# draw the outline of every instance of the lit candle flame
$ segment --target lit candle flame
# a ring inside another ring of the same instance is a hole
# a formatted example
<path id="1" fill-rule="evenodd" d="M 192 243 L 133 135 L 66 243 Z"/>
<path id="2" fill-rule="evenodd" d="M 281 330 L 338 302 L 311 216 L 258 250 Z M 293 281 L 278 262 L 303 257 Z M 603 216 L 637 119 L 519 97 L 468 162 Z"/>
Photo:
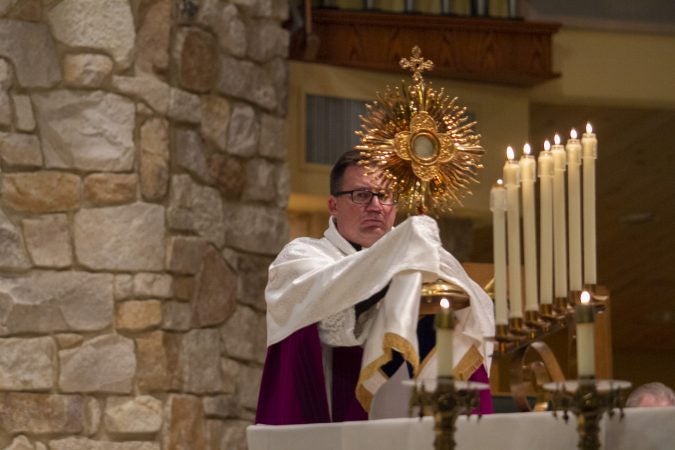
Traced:
<path id="1" fill-rule="evenodd" d="M 572 128 L 570 133 L 571 139 L 577 139 L 577 133 L 575 129 L 573 128 Z"/>
<path id="2" fill-rule="evenodd" d="M 530 155 L 531 151 L 531 147 L 529 143 L 525 143 L 527 144 L 524 144 L 523 151 L 525 155 Z"/>
<path id="3" fill-rule="evenodd" d="M 514 152 L 513 148 L 510 146 L 508 146 L 507 149 L 507 157 L 509 161 L 511 161 L 513 160 L 515 155 Z"/>
<path id="4" fill-rule="evenodd" d="M 581 293 L 580 300 L 583 305 L 584 303 L 584 305 L 589 303 L 591 298 L 590 294 L 588 291 L 584 291 Z"/>
<path id="5" fill-rule="evenodd" d="M 444 309 L 449 309 L 450 305 L 450 303 L 448 299 L 444 298 L 442 298 L 440 302 L 440 306 Z"/>
<path id="6" fill-rule="evenodd" d="M 592 133 L 593 130 L 591 125 L 592 124 L 588 123 L 586 125 L 586 133 Z"/>
<path id="7" fill-rule="evenodd" d="M 544 147 L 545 151 L 550 151 L 551 147 L 550 141 L 547 138 L 544 142 Z"/>
<path id="8" fill-rule="evenodd" d="M 556 145 L 560 145 L 561 140 L 560 136 L 556 133 L 554 137 L 554 144 Z"/>

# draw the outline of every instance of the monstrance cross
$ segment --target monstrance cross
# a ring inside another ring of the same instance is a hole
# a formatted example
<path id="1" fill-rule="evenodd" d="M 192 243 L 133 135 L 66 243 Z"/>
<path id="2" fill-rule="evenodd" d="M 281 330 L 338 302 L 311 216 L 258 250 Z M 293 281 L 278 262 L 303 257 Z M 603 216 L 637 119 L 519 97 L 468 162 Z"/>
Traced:
<path id="1" fill-rule="evenodd" d="M 422 76 L 421 73 L 426 70 L 431 70 L 433 67 L 433 62 L 430 60 L 426 60 L 421 57 L 421 50 L 418 46 L 414 46 L 412 50 L 412 56 L 409 58 L 402 58 L 399 63 L 402 68 L 411 70 L 413 73 L 412 77 L 415 84 L 419 84 L 422 80 Z"/>

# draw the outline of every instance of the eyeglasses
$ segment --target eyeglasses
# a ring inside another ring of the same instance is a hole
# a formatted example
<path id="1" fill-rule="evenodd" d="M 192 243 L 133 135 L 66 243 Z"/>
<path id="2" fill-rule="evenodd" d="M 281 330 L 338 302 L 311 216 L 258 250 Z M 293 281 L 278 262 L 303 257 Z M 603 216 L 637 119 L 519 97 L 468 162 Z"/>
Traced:
<path id="1" fill-rule="evenodd" d="M 352 202 L 359 204 L 370 204 L 374 195 L 376 196 L 382 205 L 392 205 L 396 204 L 398 199 L 396 194 L 391 192 L 375 192 L 365 189 L 356 189 L 352 190 L 338 192 L 332 195 L 337 196 L 350 194 Z"/>

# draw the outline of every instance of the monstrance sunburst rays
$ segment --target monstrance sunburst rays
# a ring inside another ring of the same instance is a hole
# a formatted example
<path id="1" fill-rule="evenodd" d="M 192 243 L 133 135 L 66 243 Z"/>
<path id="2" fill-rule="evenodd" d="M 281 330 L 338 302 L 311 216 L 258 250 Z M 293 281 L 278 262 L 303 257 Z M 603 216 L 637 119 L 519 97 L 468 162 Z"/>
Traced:
<path id="1" fill-rule="evenodd" d="M 467 109 L 456 104 L 457 98 L 450 98 L 442 88 L 438 92 L 424 82 L 422 71 L 433 68 L 433 62 L 422 59 L 419 47 L 415 46 L 412 51 L 412 57 L 402 59 L 399 65 L 412 71 L 413 84 L 408 86 L 403 81 L 400 87 L 391 88 L 387 86 L 383 94 L 377 94 L 377 99 L 371 104 L 366 104 L 367 114 L 361 117 L 361 130 L 355 132 L 362 140 L 356 147 L 361 153 L 364 165 L 369 169 L 369 173 L 380 171 L 399 195 L 402 209 L 412 212 L 438 215 L 452 210 L 452 205 L 461 203 L 461 197 L 468 192 L 469 183 L 477 182 L 476 173 L 482 166 L 479 161 L 485 150 L 480 146 L 480 135 L 473 131 L 476 122 L 470 122 L 466 114 Z"/>

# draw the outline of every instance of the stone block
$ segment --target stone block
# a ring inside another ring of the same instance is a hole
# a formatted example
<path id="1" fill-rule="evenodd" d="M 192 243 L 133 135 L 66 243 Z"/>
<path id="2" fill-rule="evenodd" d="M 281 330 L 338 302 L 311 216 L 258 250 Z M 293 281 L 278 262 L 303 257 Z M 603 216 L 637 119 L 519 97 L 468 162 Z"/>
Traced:
<path id="1" fill-rule="evenodd" d="M 220 363 L 220 354 L 221 350 L 219 334 L 216 329 L 199 329 L 190 331 L 183 336 L 179 360 L 180 371 L 182 378 L 184 391 L 197 394 L 216 393 L 224 392 L 223 381 Z"/>
<path id="2" fill-rule="evenodd" d="M 272 202 L 276 200 L 276 180 L 277 166 L 273 163 L 261 158 L 251 158 L 246 163 L 246 186 L 243 195 L 243 200 L 253 202 L 257 201 L 264 202 Z"/>
<path id="3" fill-rule="evenodd" d="M 185 395 L 172 395 L 167 402 L 166 407 L 165 417 L 167 417 L 163 431 L 163 440 L 166 450 L 193 449 L 202 449 L 209 448 L 206 441 L 206 426 L 202 403 L 198 397 Z"/>
<path id="4" fill-rule="evenodd" d="M 207 423 L 208 448 L 219 448 L 231 450 L 247 450 L 246 429 L 252 423 L 241 420 L 230 420 L 226 421 L 216 420 L 208 420 Z"/>
<path id="5" fill-rule="evenodd" d="M 94 440 L 83 437 L 66 437 L 68 438 L 49 440 L 49 450 L 161 450 L 160 444 L 154 442 L 140 441 L 113 442 L 109 441 L 102 441 Z"/>
<path id="6" fill-rule="evenodd" d="M 262 367 L 251 366 L 240 364 L 240 367 L 236 384 L 237 386 L 237 391 L 241 406 L 254 410 L 257 406 L 258 395 L 262 374 Z"/>
<path id="7" fill-rule="evenodd" d="M 230 394 L 225 395 L 220 395 L 203 397 L 202 401 L 206 417 L 215 417 L 225 419 L 238 417 L 239 413 L 239 408 L 237 396 Z"/>
<path id="8" fill-rule="evenodd" d="M 196 178 L 205 183 L 210 183 L 212 180 L 207 165 L 204 146 L 200 134 L 193 130 L 187 129 L 177 129 L 174 134 L 174 160 L 178 166 L 193 174 Z"/>
<path id="9" fill-rule="evenodd" d="M 221 336 L 224 352 L 226 356 L 246 361 L 264 362 L 266 346 L 266 328 L 265 317 L 262 313 L 256 312 L 249 308 L 244 306 L 238 306 L 233 314 L 230 318 L 221 328 Z"/>
<path id="10" fill-rule="evenodd" d="M 148 73 L 164 72 L 168 69 L 169 61 L 169 48 L 171 25 L 171 14 L 172 2 L 169 0 L 159 0 L 148 6 L 141 21 L 136 38 L 136 51 L 135 66 L 139 72 Z"/>
<path id="11" fill-rule="evenodd" d="M 247 28 L 248 36 L 248 43 L 247 52 L 249 57 L 253 60 L 259 62 L 266 62 L 276 57 L 286 58 L 288 56 L 290 37 L 288 30 L 284 29 L 279 22 L 265 19 L 251 21 Z"/>
<path id="12" fill-rule="evenodd" d="M 135 397 L 110 397 L 107 399 L 104 416 L 104 424 L 107 432 L 114 435 L 152 434 L 160 431 L 162 424 L 162 403 L 159 399 L 146 395 L 142 395 Z"/>
<path id="13" fill-rule="evenodd" d="M 135 331 L 140 331 L 150 329 L 159 326 L 162 321 L 162 305 L 160 301 L 156 300 L 131 300 L 118 303 L 116 317 L 116 327 L 118 330 Z"/>
<path id="14" fill-rule="evenodd" d="M 162 308 L 162 329 L 173 331 L 187 331 L 191 328 L 192 318 L 192 309 L 189 303 L 182 302 L 168 301 L 163 303 Z"/>
<path id="15" fill-rule="evenodd" d="M 4 59 L 0 59 L 0 91 L 6 91 L 12 85 L 14 77 L 12 68 L 8 62 Z"/>
<path id="16" fill-rule="evenodd" d="M 12 62 L 16 72 L 16 78 L 20 86 L 27 88 L 34 88 L 39 87 L 46 88 L 54 86 L 61 81 L 61 73 L 56 46 L 49 29 L 46 24 L 7 19 L 0 19 L 0 56 L 8 58 Z"/>
<path id="17" fill-rule="evenodd" d="M 24 246 L 24 241 L 18 228 L 9 219 L 0 208 L 0 268 L 13 269 L 19 269 L 21 270 L 30 268 L 31 264 Z"/>
<path id="18" fill-rule="evenodd" d="M 265 257 L 245 254 L 237 255 L 236 271 L 239 277 L 238 296 L 238 300 L 242 303 L 264 312 L 266 308 L 264 297 L 264 292 L 267 282 L 268 272 L 268 268 L 274 258 L 270 256 Z"/>
<path id="19" fill-rule="evenodd" d="M 258 152 L 263 157 L 280 161 L 286 160 L 287 156 L 286 139 L 286 128 L 284 118 L 268 114 L 261 114 L 260 119 L 261 123 L 259 147 Z"/>
<path id="20" fill-rule="evenodd" d="M 12 107 L 10 97 L 6 91 L 0 89 L 0 126 L 9 127 L 12 125 Z"/>
<path id="21" fill-rule="evenodd" d="M 29 433 L 36 435 L 78 433 L 82 431 L 82 425 L 84 421 L 84 404 L 83 397 L 76 395 L 39 394 L 35 393 L 12 393 L 0 392 L 0 429 L 12 434 Z"/>
<path id="22" fill-rule="evenodd" d="M 136 381 L 138 388 L 141 392 L 166 392 L 170 390 L 176 390 L 180 388 L 180 374 L 178 368 L 178 356 L 180 348 L 180 335 L 158 331 L 153 331 L 136 338 L 138 365 Z"/>
<path id="23" fill-rule="evenodd" d="M 209 158 L 208 162 L 210 175 L 215 181 L 216 185 L 225 198 L 232 200 L 236 200 L 240 198 L 244 190 L 247 181 L 243 163 L 237 158 L 220 154 L 212 154 Z"/>
<path id="24" fill-rule="evenodd" d="M 201 117 L 201 133 L 205 140 L 217 149 L 221 151 L 226 151 L 227 145 L 227 134 L 231 111 L 230 104 L 225 98 L 215 95 L 202 96 Z"/>
<path id="25" fill-rule="evenodd" d="M 68 220 L 66 214 L 52 214 L 23 219 L 22 226 L 26 246 L 35 265 L 43 267 L 63 268 L 72 265 L 72 248 L 70 232 Z"/>
<path id="26" fill-rule="evenodd" d="M 56 345 L 51 337 L 42 337 L 40 338 L 16 338 L 0 339 L 0 391 L 21 391 L 28 390 L 32 391 L 49 390 L 54 386 L 56 371 L 55 361 Z"/>
<path id="27" fill-rule="evenodd" d="M 81 345 L 85 338 L 81 335 L 73 333 L 59 333 L 54 336 L 58 345 L 59 349 L 66 349 L 75 347 Z"/>
<path id="28" fill-rule="evenodd" d="M 87 436 L 93 436 L 99 432 L 102 416 L 101 406 L 96 398 L 92 397 L 85 397 L 85 418 L 83 427 L 84 427 L 83 433 Z"/>
<path id="29" fill-rule="evenodd" d="M 178 300 L 185 301 L 189 301 L 192 297 L 194 289 L 194 277 L 188 276 L 174 276 L 173 279 L 173 290 L 174 298 Z"/>
<path id="30" fill-rule="evenodd" d="M 140 167 L 141 191 L 144 198 L 148 200 L 155 201 L 162 199 L 165 195 L 168 189 L 169 171 L 169 158 L 170 154 L 169 147 L 168 120 L 157 118 L 151 118 L 142 125 L 140 133 Z"/>
<path id="31" fill-rule="evenodd" d="M 81 179 L 76 175 L 67 173 L 51 171 L 40 171 L 38 172 L 5 174 L 2 179 L 2 188 L 3 198 L 10 207 L 18 211 L 24 211 L 34 213 L 44 213 L 70 211 L 80 208 L 81 200 Z"/>
<path id="32" fill-rule="evenodd" d="M 14 94 L 12 98 L 16 120 L 16 126 L 19 131 L 30 132 L 34 131 L 36 125 L 35 118 L 31 102 L 29 96 Z"/>
<path id="33" fill-rule="evenodd" d="M 219 75 L 216 83 L 216 87 L 218 91 L 226 95 L 231 96 L 249 101 L 267 110 L 273 111 L 278 105 L 278 101 L 271 75 L 266 69 L 250 61 L 236 59 L 225 55 L 221 55 Z"/>
<path id="34" fill-rule="evenodd" d="M 183 231 L 193 231 L 219 248 L 223 245 L 225 237 L 225 216 L 223 208 L 222 198 L 216 189 L 198 184 L 192 181 L 188 175 L 174 175 L 171 180 L 170 201 L 167 218 L 169 225 L 172 229 Z"/>
<path id="35" fill-rule="evenodd" d="M 171 236 L 168 241 L 167 260 L 168 269 L 172 272 L 186 274 L 196 274 L 200 268 L 201 262 L 204 257 L 208 244 L 204 239 L 195 237 L 185 236 Z"/>
<path id="36" fill-rule="evenodd" d="M 169 109 L 170 91 L 171 87 L 163 81 L 151 76 L 142 74 L 137 77 L 117 76 L 113 76 L 112 81 L 113 86 L 118 89 L 123 93 L 133 97 L 144 102 L 158 114 L 165 115 Z"/>
<path id="37" fill-rule="evenodd" d="M 291 192 L 290 172 L 287 163 L 284 162 L 277 166 L 276 177 L 276 206 L 283 210 L 288 210 L 289 199 Z"/>
<path id="38" fill-rule="evenodd" d="M 173 278 L 171 275 L 163 273 L 137 273 L 133 279 L 133 292 L 135 297 L 144 297 L 167 298 L 172 297 L 173 293 Z"/>
<path id="39" fill-rule="evenodd" d="M 86 0 L 63 0 L 47 11 L 47 18 L 56 39 L 71 47 L 77 47 L 92 48 L 111 55 L 119 69 L 127 68 L 131 64 L 134 52 L 136 34 L 134 20 L 129 2 L 125 0 L 109 0 L 100 4 Z"/>
<path id="40" fill-rule="evenodd" d="M 75 253 L 78 261 L 86 267 L 98 270 L 149 271 L 156 271 L 164 268 L 165 249 L 164 208 L 160 206 L 146 203 L 136 203 L 129 205 L 81 210 L 76 213 L 74 219 L 74 231 Z M 107 227 L 100 227 L 103 222 Z"/>
<path id="41" fill-rule="evenodd" d="M 260 130 L 260 126 L 254 109 L 250 106 L 245 104 L 240 103 L 235 105 L 230 120 L 228 132 L 228 139 L 227 152 L 230 154 L 245 157 L 251 157 L 256 154 L 258 146 Z"/>
<path id="42" fill-rule="evenodd" d="M 96 173 L 87 176 L 84 180 L 84 198 L 86 202 L 95 206 L 104 206 L 135 202 L 138 183 L 138 176 L 134 174 Z"/>
<path id="43" fill-rule="evenodd" d="M 211 247 L 208 247 L 201 262 L 200 269 L 195 281 L 195 287 L 192 299 L 192 315 L 193 325 L 197 327 L 203 327 L 221 324 L 233 315 L 236 305 L 236 289 L 237 277 L 219 253 Z"/>
<path id="44" fill-rule="evenodd" d="M 31 168 L 33 169 L 41 167 L 43 163 L 42 153 L 39 139 L 35 135 L 18 133 L 10 133 L 0 132 L 0 159 L 6 166 L 11 167 Z"/>
<path id="45" fill-rule="evenodd" d="M 285 211 L 275 208 L 270 208 L 257 205 L 241 204 L 232 204 L 228 209 L 228 229 L 226 242 L 230 246 L 237 249 L 265 255 L 276 255 L 288 240 L 288 224 Z"/>
<path id="46" fill-rule="evenodd" d="M 201 121 L 201 100 L 200 96 L 186 91 L 174 88 L 171 88 L 170 93 L 168 116 L 171 119 L 177 122 L 182 122 L 194 124 L 199 124 Z"/>
<path id="47" fill-rule="evenodd" d="M 133 102 L 126 98 L 116 94 L 99 91 L 73 90 L 56 90 L 47 92 L 32 94 L 45 160 L 45 166 L 49 168 L 68 168 L 95 171 L 125 172 L 133 169 L 135 158 L 135 147 L 133 137 L 135 122 L 135 108 Z"/>
<path id="48" fill-rule="evenodd" d="M 63 350 L 59 351 L 59 361 L 61 369 L 59 379 L 59 387 L 64 392 L 86 392 L 126 394 L 131 393 L 137 365 L 133 341 L 120 335 L 102 335 L 86 342 L 78 348 Z"/>
<path id="49" fill-rule="evenodd" d="M 27 277 L 0 278 L 0 334 L 75 332 L 97 331 L 109 327 L 112 323 L 113 314 L 112 275 L 77 271 L 34 271 Z"/>
<path id="50" fill-rule="evenodd" d="M 95 88 L 100 87 L 111 74 L 115 63 L 108 55 L 85 53 L 80 54 L 68 54 L 64 56 L 63 64 L 64 80 L 67 85 L 75 87 L 84 87 Z"/>
<path id="51" fill-rule="evenodd" d="M 116 274 L 114 280 L 114 288 L 113 286 L 115 300 L 122 300 L 130 298 L 133 294 L 133 279 L 132 275 L 126 274 Z"/>
<path id="52" fill-rule="evenodd" d="M 208 92 L 213 86 L 216 76 L 216 65 L 212 63 L 217 60 L 216 42 L 212 34 L 195 27 L 186 27 L 179 30 L 177 36 L 177 54 L 176 61 L 178 65 L 178 71 L 179 81 L 182 87 L 188 90 L 201 93 Z"/>

